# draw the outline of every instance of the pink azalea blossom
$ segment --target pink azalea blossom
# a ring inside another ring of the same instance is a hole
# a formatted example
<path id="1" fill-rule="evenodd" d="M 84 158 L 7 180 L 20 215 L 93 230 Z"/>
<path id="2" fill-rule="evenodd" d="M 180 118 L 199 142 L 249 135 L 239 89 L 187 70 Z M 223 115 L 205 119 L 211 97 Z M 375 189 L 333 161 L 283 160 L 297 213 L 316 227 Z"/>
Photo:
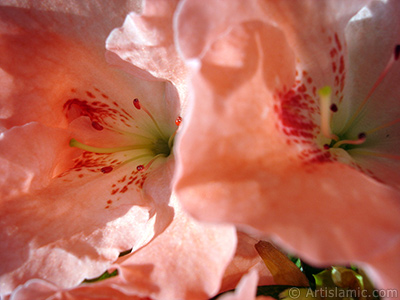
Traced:
<path id="1" fill-rule="evenodd" d="M 236 232 L 233 226 L 201 225 L 183 214 L 177 206 L 171 184 L 175 166 L 175 150 L 172 145 L 182 117 L 185 123 L 185 66 L 178 59 L 172 36 L 172 18 L 176 3 L 171 1 L 162 6 L 147 0 L 142 17 L 137 14 L 143 9 L 139 1 L 104 2 L 58 1 L 1 1 L 0 18 L 2 35 L 0 39 L 0 77 L 2 86 L 0 158 L 1 162 L 0 240 L 0 290 L 2 296 L 8 295 L 18 286 L 30 280 L 27 285 L 19 288 L 20 294 L 30 299 L 41 293 L 42 280 L 46 280 L 53 291 L 69 291 L 85 279 L 99 276 L 117 259 L 120 252 L 132 249 L 139 265 L 120 265 L 121 275 L 116 280 L 135 278 L 124 274 L 147 271 L 147 287 L 160 276 L 173 276 L 168 272 L 181 253 L 172 246 L 181 244 L 187 253 L 177 271 L 181 281 L 167 289 L 151 290 L 152 295 L 168 298 L 183 292 L 196 282 L 199 295 L 211 295 L 217 293 L 225 269 L 233 256 L 236 245 Z M 196 264 L 202 267 L 202 277 L 188 276 L 194 271 L 189 267 Z M 108 64 L 105 59 L 106 39 L 112 29 L 122 25 L 127 12 L 131 12 L 120 29 L 116 29 L 107 40 Z M 132 55 L 136 58 L 130 64 L 128 55 Z M 156 251 L 161 257 L 154 257 Z M 111 67 L 109 63 L 121 68 Z"/>
<path id="2" fill-rule="evenodd" d="M 233 222 L 250 230 L 249 225 L 260 233 L 274 237 L 282 246 L 313 264 L 356 263 L 364 267 L 379 288 L 400 288 L 399 254 L 400 242 L 399 104 L 399 84 L 400 2 L 394 1 L 220 1 L 207 7 L 200 0 L 187 0 L 181 5 L 176 24 L 180 49 L 195 72 L 191 80 L 193 104 L 190 109 L 191 121 L 183 126 L 184 131 L 178 147 L 181 152 L 177 184 L 177 190 L 184 208 L 194 216 L 205 221 Z"/>

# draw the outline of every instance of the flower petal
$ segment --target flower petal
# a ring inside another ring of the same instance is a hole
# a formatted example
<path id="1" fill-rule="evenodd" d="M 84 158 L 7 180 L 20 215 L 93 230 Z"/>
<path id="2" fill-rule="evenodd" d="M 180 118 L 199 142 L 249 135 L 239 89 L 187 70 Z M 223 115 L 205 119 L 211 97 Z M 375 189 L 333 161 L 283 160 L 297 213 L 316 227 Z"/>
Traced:
<path id="1" fill-rule="evenodd" d="M 49 183 L 53 175 L 53 171 L 56 165 L 60 162 L 58 154 L 64 150 L 69 140 L 69 133 L 65 131 L 46 127 L 37 123 L 30 123 L 20 127 L 16 127 L 4 132 L 0 136 L 0 142 L 1 178 L 0 195 L 3 200 L 10 197 L 19 196 L 32 190 L 38 190 Z M 21 153 L 21 149 L 25 149 L 27 152 Z"/>
<path id="2" fill-rule="evenodd" d="M 175 214 L 174 220 L 166 230 L 149 244 L 135 253 L 122 257 L 117 262 L 120 274 L 124 279 L 126 283 L 120 286 L 121 291 L 135 295 L 149 296 L 154 299 L 184 299 L 188 298 L 198 299 L 213 296 L 218 292 L 225 268 L 233 256 L 236 245 L 236 235 L 234 227 L 229 225 L 223 225 L 219 226 L 200 223 L 192 219 L 179 209 L 178 203 L 174 203 Z"/>
<path id="3" fill-rule="evenodd" d="M 256 298 L 257 287 L 258 283 L 258 276 L 256 271 L 252 270 L 247 274 L 243 276 L 236 288 L 234 292 L 230 292 L 222 295 L 216 299 L 221 300 L 251 300 L 260 299 L 271 300 L 275 298 L 270 297 L 261 296 Z"/>
<path id="4" fill-rule="evenodd" d="M 53 284 L 50 283 L 43 280 L 35 279 L 29 281 L 25 284 L 17 288 L 13 293 L 11 299 L 14 300 L 28 300 L 32 299 L 39 300 L 61 300 L 65 299 L 72 300 L 107 299 L 114 300 L 146 300 L 149 298 L 143 298 L 125 294 L 112 287 L 119 281 L 113 278 L 108 280 L 93 284 L 87 284 L 71 289 L 62 289 Z"/>
<path id="5" fill-rule="evenodd" d="M 211 44 L 220 36 L 229 30 L 230 27 L 234 27 L 240 23 L 260 18 L 260 12 L 257 1 L 252 0 L 244 2 L 239 0 L 227 1 L 219 1 L 212 4 L 214 5 L 206 5 L 200 0 L 186 0 L 181 3 L 178 10 L 178 17 L 175 22 L 177 33 L 179 40 L 179 47 L 184 57 L 188 59 L 201 57 Z"/>
<path id="6" fill-rule="evenodd" d="M 170 81 L 174 84 L 178 91 L 182 100 L 186 98 L 186 76 L 187 71 L 185 66 L 178 54 L 175 48 L 172 24 L 173 17 L 176 7 L 178 1 L 169 1 L 165 2 L 153 1 L 146 1 L 146 3 L 143 14 L 132 13 L 127 16 L 122 27 L 114 30 L 107 40 L 107 57 L 109 62 L 128 72 L 145 79 L 152 80 L 156 78 Z"/>
<path id="7" fill-rule="evenodd" d="M 255 249 L 255 244 L 259 241 L 242 232 L 238 232 L 238 241 L 235 255 L 225 271 L 224 278 L 221 287 L 220 292 L 228 291 L 229 290 L 234 289 L 239 282 L 242 277 L 251 269 L 257 271 L 259 276 L 259 285 L 269 285 L 274 284 L 273 278 L 270 272 Z"/>

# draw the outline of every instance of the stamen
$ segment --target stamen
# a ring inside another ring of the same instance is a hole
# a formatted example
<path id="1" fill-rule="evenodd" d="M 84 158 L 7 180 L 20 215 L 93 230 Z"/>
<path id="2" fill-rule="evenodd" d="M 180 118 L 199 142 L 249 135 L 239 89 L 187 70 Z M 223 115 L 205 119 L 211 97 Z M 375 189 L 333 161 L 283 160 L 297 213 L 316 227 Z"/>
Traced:
<path id="1" fill-rule="evenodd" d="M 366 134 L 364 133 L 360 133 L 357 140 L 341 140 L 335 143 L 332 147 L 332 148 L 336 148 L 340 147 L 340 146 L 345 144 L 354 145 L 358 145 L 364 143 L 366 140 Z"/>
<path id="2" fill-rule="evenodd" d="M 361 150 L 357 149 L 350 149 L 351 153 L 354 153 L 362 155 L 368 155 L 372 156 L 385 158 L 389 159 L 400 160 L 400 156 L 398 155 L 386 154 L 382 153 L 378 153 L 370 151 Z"/>
<path id="3" fill-rule="evenodd" d="M 380 75 L 375 83 L 372 87 L 370 91 L 362 102 L 359 106 L 356 111 L 346 124 L 342 131 L 342 132 L 346 132 L 350 127 L 360 113 L 371 96 L 386 76 L 389 71 L 394 64 L 399 58 L 400 52 L 400 45 L 396 45 L 392 56 L 387 64 L 385 68 Z"/>
<path id="4" fill-rule="evenodd" d="M 161 130 L 158 124 L 154 118 L 151 114 L 145 107 L 141 105 L 139 99 L 137 98 L 136 97 L 133 101 L 133 105 L 134 105 L 136 109 L 140 110 L 141 109 L 150 117 L 153 122 L 153 123 L 156 127 L 162 138 L 163 136 L 164 140 L 166 138 L 162 131 Z"/>
<path id="5" fill-rule="evenodd" d="M 375 128 L 366 132 L 366 134 L 371 134 L 377 131 L 391 126 L 396 124 L 396 123 L 400 122 L 400 119 L 396 119 L 396 120 L 390 122 Z"/>
<path id="6" fill-rule="evenodd" d="M 83 150 L 95 153 L 113 153 L 123 151 L 135 150 L 140 149 L 151 149 L 152 144 L 143 144 L 127 146 L 123 147 L 107 148 L 101 148 L 89 146 L 79 142 L 76 139 L 72 138 L 69 144 L 71 147 L 75 147 Z"/>
<path id="7" fill-rule="evenodd" d="M 172 145 L 178 129 L 179 129 L 178 127 L 175 131 L 170 137 L 168 141 L 168 145 L 170 149 L 172 149 Z M 175 123 L 177 126 L 181 126 L 180 125 L 182 121 L 182 117 L 178 116 L 175 121 Z"/>
<path id="8" fill-rule="evenodd" d="M 339 140 L 338 136 L 337 136 L 331 132 L 331 125 L 330 127 L 332 107 L 331 102 L 331 88 L 328 86 L 322 88 L 318 91 L 320 98 L 321 121 L 321 130 L 324 136 L 330 139 L 337 141 Z"/>
<path id="9" fill-rule="evenodd" d="M 147 163 L 145 167 L 142 165 L 137 166 L 138 171 L 147 171 L 154 162 L 157 159 L 162 156 L 166 157 L 165 156 L 164 154 L 159 154 L 157 155 Z M 140 170 L 138 169 L 140 166 Z"/>

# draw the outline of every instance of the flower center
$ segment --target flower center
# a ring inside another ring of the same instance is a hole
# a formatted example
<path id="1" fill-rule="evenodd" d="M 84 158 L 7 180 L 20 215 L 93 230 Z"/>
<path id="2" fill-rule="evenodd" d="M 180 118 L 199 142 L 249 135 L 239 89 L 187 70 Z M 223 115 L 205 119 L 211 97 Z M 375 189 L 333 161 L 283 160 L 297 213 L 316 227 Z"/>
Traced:
<path id="1" fill-rule="evenodd" d="M 116 160 L 115 164 L 104 166 L 99 170 L 103 173 L 109 173 L 116 168 L 133 161 L 146 161 L 146 164 L 138 164 L 136 167 L 137 171 L 147 171 L 153 163 L 160 157 L 168 157 L 172 151 L 174 139 L 176 134 L 176 130 L 171 136 L 167 136 L 161 129 L 159 125 L 153 116 L 147 108 L 143 106 L 143 105 L 136 97 L 133 101 L 133 106 L 138 110 L 144 112 L 151 121 L 154 130 L 152 130 L 151 137 L 141 136 L 132 133 L 132 137 L 139 137 L 139 139 L 132 139 L 136 141 L 130 145 L 118 147 L 104 148 L 91 146 L 80 142 L 73 138 L 70 141 L 70 146 L 81 149 L 87 152 L 98 154 L 121 154 L 122 160 Z M 95 121 L 92 121 L 92 127 L 101 132 L 105 127 Z M 179 126 L 182 120 L 181 116 L 177 118 L 175 122 L 176 126 Z M 143 141 L 138 143 L 137 140 Z"/>
<path id="2" fill-rule="evenodd" d="M 365 98 L 350 118 L 346 122 L 342 130 L 337 133 L 332 132 L 331 125 L 333 116 L 339 109 L 337 105 L 332 102 L 332 89 L 328 86 L 322 88 L 318 91 L 320 100 L 321 124 L 321 131 L 324 137 L 330 140 L 330 142 L 324 144 L 323 147 L 326 151 L 332 148 L 341 148 L 345 150 L 353 149 L 364 143 L 367 139 L 369 135 L 379 130 L 392 126 L 400 121 L 400 118 L 374 128 L 358 133 L 357 137 L 353 139 L 348 139 L 348 133 L 357 118 L 363 110 L 371 96 L 383 80 L 396 61 L 398 61 L 400 56 L 400 45 L 396 45 L 393 54 L 385 68 Z"/>

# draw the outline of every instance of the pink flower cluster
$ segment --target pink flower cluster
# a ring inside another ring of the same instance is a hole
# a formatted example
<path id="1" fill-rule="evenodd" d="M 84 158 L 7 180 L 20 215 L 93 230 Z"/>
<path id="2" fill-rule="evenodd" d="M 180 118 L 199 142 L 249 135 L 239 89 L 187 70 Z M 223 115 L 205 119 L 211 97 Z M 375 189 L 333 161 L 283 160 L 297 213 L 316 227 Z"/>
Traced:
<path id="1" fill-rule="evenodd" d="M 262 261 L 254 246 L 260 240 L 269 240 L 312 265 L 324 267 L 334 264 L 356 264 L 364 269 L 379 289 L 400 289 L 400 88 L 400 3 L 395 0 L 304 0 L 282 1 L 122 0 L 118 1 L 4 0 L 0 5 L 0 299 L 208 299 L 236 287 L 236 291 L 222 295 L 220 299 L 255 299 L 257 285 L 283 284 Z M 88 279 L 98 277 L 107 271 L 118 275 L 92 283 Z"/>

